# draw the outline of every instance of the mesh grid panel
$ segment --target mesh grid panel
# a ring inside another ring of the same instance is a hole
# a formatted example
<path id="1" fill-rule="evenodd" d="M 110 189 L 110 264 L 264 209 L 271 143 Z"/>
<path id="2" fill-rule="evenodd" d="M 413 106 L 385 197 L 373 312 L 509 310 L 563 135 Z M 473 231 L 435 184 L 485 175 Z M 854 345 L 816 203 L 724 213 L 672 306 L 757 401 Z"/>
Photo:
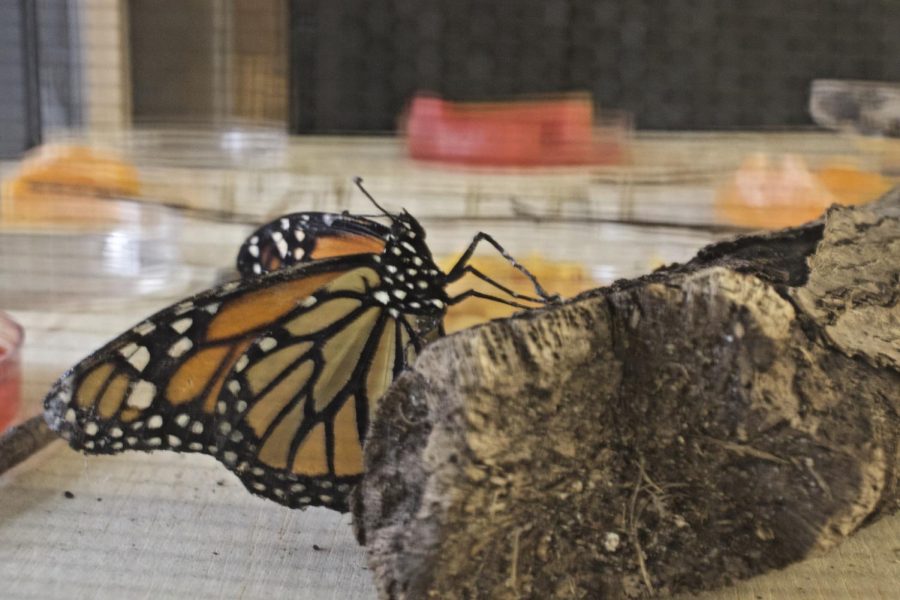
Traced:
<path id="1" fill-rule="evenodd" d="M 417 90 L 431 90 L 454 100 L 495 99 L 520 94 L 589 90 L 601 106 L 633 111 L 638 127 L 711 129 L 810 124 L 806 106 L 810 80 L 819 78 L 900 79 L 900 64 L 895 59 L 900 49 L 900 2 L 889 0 L 465 0 L 291 0 L 291 18 L 292 36 L 293 130 L 303 132 L 391 130 L 404 103 Z"/>

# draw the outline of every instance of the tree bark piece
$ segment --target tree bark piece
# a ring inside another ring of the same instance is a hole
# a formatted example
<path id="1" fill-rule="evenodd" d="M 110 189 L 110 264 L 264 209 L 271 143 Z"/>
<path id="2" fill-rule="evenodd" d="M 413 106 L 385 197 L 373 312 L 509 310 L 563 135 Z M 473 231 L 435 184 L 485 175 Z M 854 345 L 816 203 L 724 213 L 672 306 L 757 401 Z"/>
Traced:
<path id="1" fill-rule="evenodd" d="M 713 588 L 785 565 L 832 546 L 854 530 L 900 507 L 900 191 L 875 204 L 853 209 L 834 207 L 821 221 L 769 234 L 748 236 L 706 247 L 690 262 L 587 293 L 564 304 L 461 332 L 432 344 L 390 390 L 375 415 L 366 447 L 366 477 L 357 494 L 354 520 L 382 598 L 631 598 Z"/>

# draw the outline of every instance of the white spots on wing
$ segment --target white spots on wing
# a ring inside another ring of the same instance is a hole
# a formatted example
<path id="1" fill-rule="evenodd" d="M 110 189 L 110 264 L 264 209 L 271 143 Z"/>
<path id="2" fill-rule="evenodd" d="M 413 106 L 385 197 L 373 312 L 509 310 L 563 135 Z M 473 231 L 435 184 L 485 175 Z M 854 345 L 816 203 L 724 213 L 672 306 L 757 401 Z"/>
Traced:
<path id="1" fill-rule="evenodd" d="M 119 349 L 119 353 L 126 359 L 132 356 L 138 348 L 138 344 L 131 342 Z"/>
<path id="2" fill-rule="evenodd" d="M 170 327 L 178 333 L 181 334 L 185 333 L 191 326 L 193 322 L 192 318 L 186 317 L 170 323 Z"/>
<path id="3" fill-rule="evenodd" d="M 258 477 L 262 476 L 264 473 L 263 469 L 262 469 L 258 467 L 254 467 L 251 471 L 252 474 Z"/>
<path id="4" fill-rule="evenodd" d="M 271 238 L 276 242 L 284 240 L 283 234 L 281 232 L 277 231 L 273 231 L 271 234 Z"/>
<path id="5" fill-rule="evenodd" d="M 419 302 L 413 301 L 411 302 L 409 302 L 408 305 L 409 307 L 415 309 L 419 309 L 421 306 Z"/>
<path id="6" fill-rule="evenodd" d="M 136 421 L 131 424 L 131 429 L 136 431 L 144 427 L 144 422 L 142 421 Z"/>
<path id="7" fill-rule="evenodd" d="M 168 444 L 172 447 L 177 447 L 181 445 L 182 441 L 181 439 L 174 435 L 169 434 L 167 437 Z"/>
<path id="8" fill-rule="evenodd" d="M 405 285 L 406 288 L 410 290 L 414 290 L 414 286 L 412 282 L 407 282 Z"/>
<path id="9" fill-rule="evenodd" d="M 380 263 L 381 261 L 381 256 L 377 255 L 374 255 L 372 258 L 373 261 L 377 263 Z"/>
<path id="10" fill-rule="evenodd" d="M 266 490 L 266 485 L 260 482 L 255 482 L 251 485 L 256 491 L 260 491 L 261 492 Z"/>
<path id="11" fill-rule="evenodd" d="M 180 427 L 184 428 L 189 424 L 190 420 L 190 416 L 185 413 L 181 413 L 175 417 L 174 422 Z"/>
<path id="12" fill-rule="evenodd" d="M 389 296 L 387 292 L 383 290 L 378 290 L 373 293 L 373 298 L 377 301 L 382 304 L 388 304 L 390 300 Z"/>
<path id="13" fill-rule="evenodd" d="M 398 269 L 395 265 L 390 265 L 390 264 L 385 266 L 385 269 L 390 273 L 396 273 Z"/>
<path id="14" fill-rule="evenodd" d="M 232 465 L 236 462 L 237 458 L 237 454 L 232 451 L 226 451 L 223 455 L 224 461 L 228 464 Z"/>
<path id="15" fill-rule="evenodd" d="M 204 426 L 202 422 L 198 421 L 196 421 L 192 424 L 191 428 L 191 432 L 197 435 L 198 435 L 202 434 L 204 430 Z"/>
<path id="16" fill-rule="evenodd" d="M 75 423 L 76 421 L 76 413 L 74 409 L 70 408 L 66 411 L 64 418 L 65 421 L 69 423 Z"/>
<path id="17" fill-rule="evenodd" d="M 425 280 L 419 280 L 415 283 L 419 288 L 424 290 L 428 288 L 428 282 Z"/>
<path id="18" fill-rule="evenodd" d="M 132 331 L 140 336 L 144 336 L 156 329 L 156 325 L 150 321 L 146 321 L 134 327 Z"/>
<path id="19" fill-rule="evenodd" d="M 246 401 L 242 400 L 239 400 L 235 405 L 235 409 L 237 413 L 243 413 L 246 409 L 248 405 Z"/>
<path id="20" fill-rule="evenodd" d="M 295 229 L 294 234 L 295 239 L 299 242 L 301 242 L 305 239 L 306 235 L 304 230 L 297 228 L 299 229 Z"/>
<path id="21" fill-rule="evenodd" d="M 401 253 L 401 252 L 400 248 L 396 246 L 392 246 L 391 248 L 391 252 L 394 254 L 399 256 Z"/>
<path id="22" fill-rule="evenodd" d="M 305 254 L 304 249 L 300 247 L 296 247 L 293 252 L 293 256 L 295 260 L 299 260 L 303 258 Z"/>
<path id="23" fill-rule="evenodd" d="M 303 300 L 300 304 L 303 307 L 310 307 L 316 304 L 318 300 L 317 299 L 316 297 L 311 295 Z"/>
<path id="24" fill-rule="evenodd" d="M 261 274 L 262 270 L 262 266 L 258 263 L 254 263 L 252 267 L 252 270 L 254 274 Z"/>
<path id="25" fill-rule="evenodd" d="M 274 488 L 273 491 L 274 495 L 279 498 L 285 498 L 285 491 L 279 488 Z"/>
<path id="26" fill-rule="evenodd" d="M 218 429 L 219 433 L 226 435 L 231 432 L 231 425 L 227 421 L 219 424 Z"/>
<path id="27" fill-rule="evenodd" d="M 235 430 L 231 434 L 230 438 L 231 442 L 236 443 L 240 443 L 243 439 L 243 435 L 240 431 Z"/>
<path id="28" fill-rule="evenodd" d="M 85 434 L 89 436 L 93 436 L 97 434 L 99 430 L 98 425 L 94 422 L 89 422 L 85 424 L 84 429 Z"/>
<path id="29" fill-rule="evenodd" d="M 96 444 L 92 441 L 87 441 L 83 443 L 83 447 L 86 449 L 90 450 L 94 449 L 95 445 Z"/>
<path id="30" fill-rule="evenodd" d="M 409 242 L 405 241 L 401 241 L 401 246 L 409 252 L 409 253 L 413 254 L 417 253 L 415 249 Z"/>
<path id="31" fill-rule="evenodd" d="M 287 242 L 282 238 L 275 241 L 276 248 L 278 249 L 279 254 L 282 258 L 286 257 L 289 248 Z"/>
<path id="32" fill-rule="evenodd" d="M 119 427 L 115 426 L 109 429 L 109 435 L 113 438 L 121 438 L 123 435 L 123 430 Z"/>
<path id="33" fill-rule="evenodd" d="M 240 392 L 241 388 L 240 384 L 236 379 L 232 379 L 228 381 L 227 386 L 228 390 L 233 394 L 236 395 Z"/>
<path id="34" fill-rule="evenodd" d="M 139 373 L 145 369 L 151 358 L 149 350 L 145 346 L 140 346 L 128 359 L 128 361 Z"/>
<path id="35" fill-rule="evenodd" d="M 188 445 L 189 449 L 193 451 L 201 451 L 203 448 L 202 444 L 197 442 L 193 442 Z"/>
<path id="36" fill-rule="evenodd" d="M 207 305 L 204 309 L 205 311 L 210 314 L 216 314 L 220 307 L 221 303 L 217 302 Z"/>
<path id="37" fill-rule="evenodd" d="M 389 308 L 388 311 L 391 316 L 396 319 L 399 318 L 399 311 L 395 308 Z"/>
<path id="38" fill-rule="evenodd" d="M 414 276 L 418 273 L 417 269 L 413 268 L 407 268 L 406 271 L 407 274 L 413 276 Z"/>
<path id="39" fill-rule="evenodd" d="M 240 281 L 233 281 L 222 285 L 221 292 L 225 293 L 230 292 L 234 290 L 240 286 Z"/>
<path id="40" fill-rule="evenodd" d="M 255 245 L 257 245 L 259 241 L 259 238 L 256 234 L 249 239 L 249 243 Z"/>
<path id="41" fill-rule="evenodd" d="M 132 387 L 129 395 L 126 401 L 126 405 L 130 407 L 142 410 L 148 408 L 151 404 L 156 394 L 157 387 L 151 382 L 144 380 L 138 380 Z"/>
<path id="42" fill-rule="evenodd" d="M 218 401 L 216 407 L 217 413 L 221 415 L 225 414 L 227 407 L 226 403 L 223 401 Z"/>
<path id="43" fill-rule="evenodd" d="M 406 297 L 407 293 L 403 290 L 399 289 L 395 289 L 391 292 L 395 297 L 401 300 L 402 300 Z"/>
<path id="44" fill-rule="evenodd" d="M 111 448 L 114 450 L 119 450 L 123 449 L 124 446 L 122 442 L 118 441 L 111 444 Z"/>
<path id="45" fill-rule="evenodd" d="M 153 437 L 151 438 L 150 438 L 145 441 L 146 445 L 154 447 L 161 446 L 163 440 L 159 437 Z"/>
<path id="46" fill-rule="evenodd" d="M 413 264 L 418 267 L 422 265 L 423 261 L 418 255 L 414 255 L 412 260 Z"/>
<path id="47" fill-rule="evenodd" d="M 290 223 L 289 219 L 282 217 L 280 220 L 280 224 L 282 229 L 287 231 L 290 227 Z"/>
<path id="48" fill-rule="evenodd" d="M 320 501 L 326 504 L 330 504 L 333 500 L 332 496 L 325 494 L 320 494 L 319 497 Z"/>
<path id="49" fill-rule="evenodd" d="M 309 221 L 310 219 L 309 215 L 307 214 L 301 214 L 300 216 L 301 220 L 305 221 Z"/>
<path id="50" fill-rule="evenodd" d="M 257 342 L 257 346 L 264 352 L 268 352 L 273 349 L 277 346 L 277 341 L 275 338 L 268 336 L 262 338 Z"/>
<path id="51" fill-rule="evenodd" d="M 125 441 L 128 445 L 133 446 L 137 444 L 138 438 L 131 436 L 130 436 L 125 439 Z"/>
<path id="52" fill-rule="evenodd" d="M 441 300 L 437 299 L 432 299 L 431 301 L 434 306 L 438 308 L 443 308 L 444 304 Z"/>
<path id="53" fill-rule="evenodd" d="M 179 316 L 189 311 L 194 308 L 194 303 L 191 301 L 185 301 L 176 306 L 174 310 L 174 315 Z"/>
<path id="54" fill-rule="evenodd" d="M 234 368 L 236 372 L 240 372 L 244 370 L 249 363 L 249 359 L 246 354 L 242 354 L 236 362 Z"/>
<path id="55" fill-rule="evenodd" d="M 402 282 L 405 281 L 405 275 L 402 273 L 401 273 L 397 275 L 397 279 Z"/>
<path id="56" fill-rule="evenodd" d="M 296 483 L 290 486 L 289 491 L 292 493 L 299 493 L 305 491 L 306 487 L 302 484 Z"/>
<path id="57" fill-rule="evenodd" d="M 149 429 L 157 429 L 161 428 L 163 424 L 163 418 L 159 415 L 153 415 L 147 419 L 146 424 Z"/>
<path id="58" fill-rule="evenodd" d="M 173 358 L 179 358 L 187 352 L 193 347 L 193 341 L 186 337 L 179 338 L 169 349 L 168 354 Z"/>
<path id="59" fill-rule="evenodd" d="M 258 246 L 254 245 L 250 245 L 249 247 L 248 245 L 248 253 L 253 257 L 257 259 L 259 255 L 259 251 Z"/>

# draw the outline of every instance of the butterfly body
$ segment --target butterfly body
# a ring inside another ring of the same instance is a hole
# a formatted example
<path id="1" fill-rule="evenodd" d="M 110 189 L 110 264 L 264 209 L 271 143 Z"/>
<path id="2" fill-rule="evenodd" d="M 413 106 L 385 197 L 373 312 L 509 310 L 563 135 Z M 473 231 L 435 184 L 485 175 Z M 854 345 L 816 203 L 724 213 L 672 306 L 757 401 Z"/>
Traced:
<path id="1" fill-rule="evenodd" d="M 413 361 L 425 343 L 442 334 L 442 318 L 451 304 L 474 293 L 449 298 L 445 290 L 448 283 L 471 271 L 463 264 L 481 238 L 498 246 L 490 237 L 479 233 L 457 266 L 446 274 L 435 264 L 420 224 L 405 211 L 395 215 L 380 209 L 392 220 L 389 227 L 365 218 L 345 214 L 301 213 L 286 215 L 256 230 L 241 247 L 237 260 L 243 279 L 223 284 L 166 308 L 128 330 L 67 371 L 49 392 L 44 402 L 46 422 L 76 449 L 94 454 L 113 454 L 129 450 L 195 452 L 211 455 L 233 471 L 250 491 L 290 507 L 323 506 L 346 512 L 349 492 L 363 474 L 362 448 L 374 408 L 394 378 Z"/>

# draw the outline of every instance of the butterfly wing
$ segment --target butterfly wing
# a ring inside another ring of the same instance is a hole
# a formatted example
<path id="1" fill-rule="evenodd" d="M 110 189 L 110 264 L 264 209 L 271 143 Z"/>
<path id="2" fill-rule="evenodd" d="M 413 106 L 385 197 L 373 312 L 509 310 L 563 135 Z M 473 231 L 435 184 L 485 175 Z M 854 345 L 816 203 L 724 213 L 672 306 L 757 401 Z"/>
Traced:
<path id="1" fill-rule="evenodd" d="M 355 270 L 327 285 L 308 300 L 309 308 L 266 332 L 240 356 L 222 392 L 219 408 L 224 412 L 219 428 L 222 460 L 236 472 L 249 490 L 292 507 L 322 505 L 346 512 L 348 491 L 359 481 L 363 471 L 362 447 L 372 410 L 397 374 L 414 358 L 420 343 L 412 318 L 385 309 L 383 305 L 367 300 L 366 290 L 378 284 L 375 270 Z"/>
<path id="2" fill-rule="evenodd" d="M 390 314 L 367 293 L 378 279 L 370 254 L 311 262 L 244 281 L 225 284 L 163 310 L 118 337 L 66 373 L 45 398 L 45 419 L 76 449 L 94 453 L 165 449 L 212 454 L 238 473 L 251 491 L 262 493 L 255 478 L 260 468 L 268 471 L 266 482 L 297 475 L 312 486 L 321 479 L 321 489 L 332 489 L 334 493 L 309 497 L 295 493 L 281 497 L 270 487 L 263 494 L 291 506 L 320 504 L 346 510 L 346 488 L 355 481 L 361 469 L 340 457 L 359 452 L 370 408 L 410 357 L 395 353 L 393 362 L 370 344 L 403 316 Z M 310 452 L 295 452 L 288 470 L 270 457 L 274 447 L 265 442 L 288 438 L 299 447 L 328 429 L 331 470 L 325 473 Z M 288 391 L 316 399 L 303 405 L 303 414 L 294 431 L 285 431 L 284 418 L 270 418 L 274 433 L 267 437 L 260 427 Z M 417 349 L 416 333 L 404 319 L 405 326 L 393 325 L 397 347 Z M 347 429 L 331 420 L 346 419 L 347 412 L 340 411 L 352 396 L 357 423 L 356 436 L 345 435 Z M 304 350 L 287 363 L 288 350 L 295 351 L 300 343 Z M 271 386 L 276 380 L 282 383 L 275 394 Z M 340 432 L 340 443 L 335 443 L 334 432 Z"/>
<path id="3" fill-rule="evenodd" d="M 346 214 L 311 212 L 304 212 L 285 215 L 257 229 L 243 244 L 238 253 L 237 266 L 242 276 L 246 277 L 272 271 L 299 263 L 326 258 L 364 253 L 380 254 L 384 248 L 389 228 L 371 220 Z"/>

